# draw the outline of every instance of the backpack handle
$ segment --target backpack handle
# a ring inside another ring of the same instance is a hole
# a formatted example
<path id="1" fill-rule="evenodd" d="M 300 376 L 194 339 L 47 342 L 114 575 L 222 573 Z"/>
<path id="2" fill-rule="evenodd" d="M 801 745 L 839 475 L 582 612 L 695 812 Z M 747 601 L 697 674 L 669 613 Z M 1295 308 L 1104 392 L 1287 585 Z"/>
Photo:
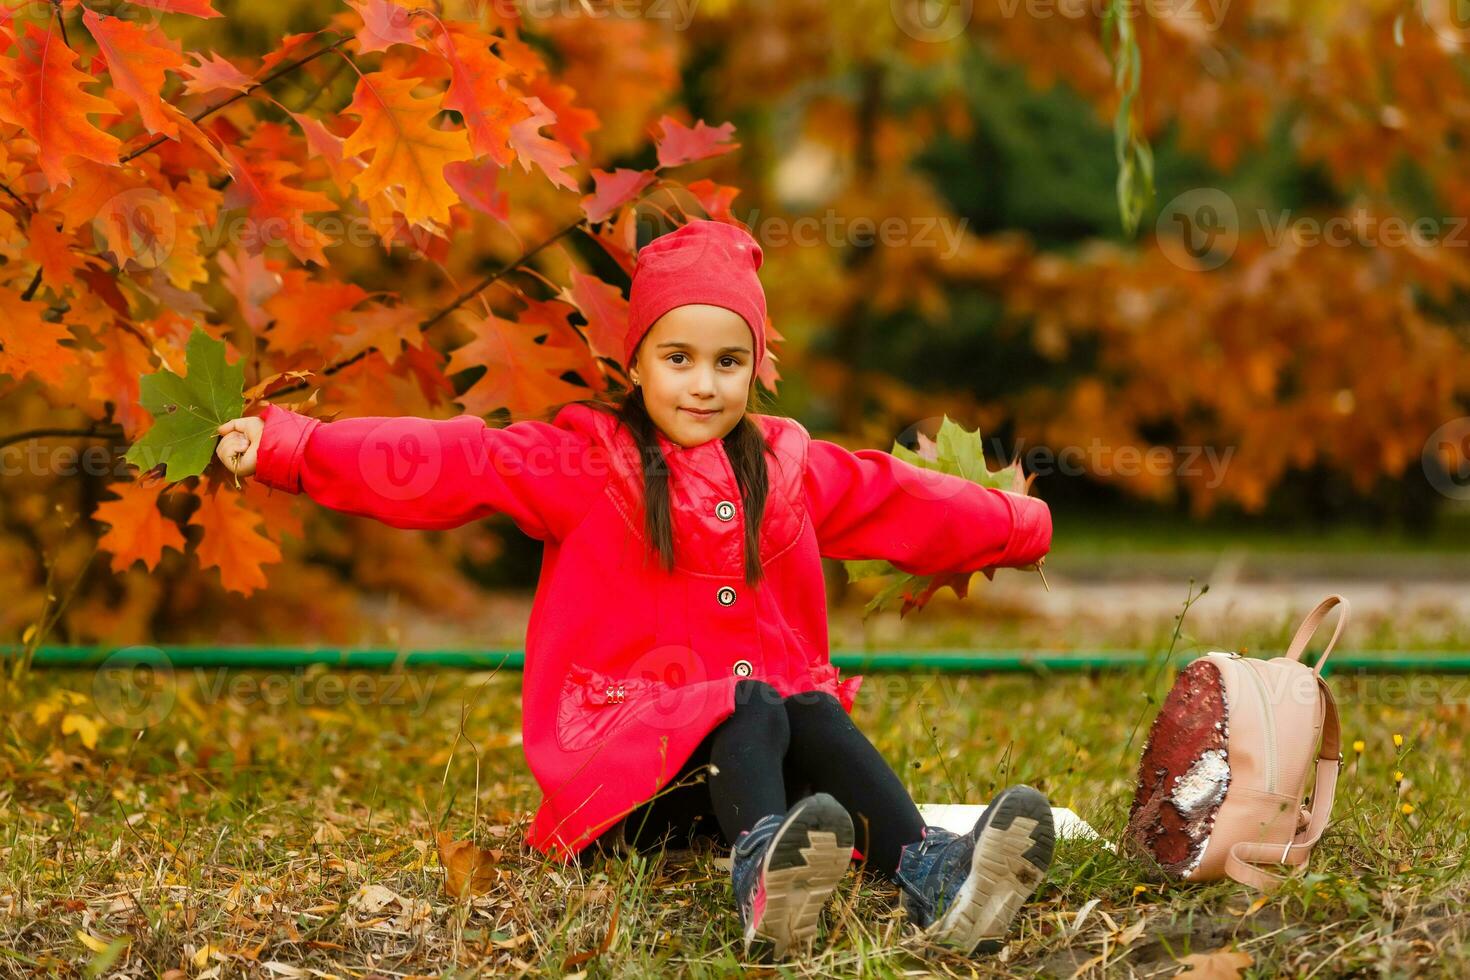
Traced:
<path id="1" fill-rule="evenodd" d="M 1315 674 L 1320 677 L 1323 668 L 1349 617 L 1350 604 L 1346 598 L 1338 594 L 1332 594 L 1323 599 L 1307 616 L 1298 629 L 1285 655 L 1286 659 L 1300 662 L 1310 640 L 1327 614 L 1336 606 L 1340 605 L 1341 609 L 1334 631 L 1313 669 Z"/>

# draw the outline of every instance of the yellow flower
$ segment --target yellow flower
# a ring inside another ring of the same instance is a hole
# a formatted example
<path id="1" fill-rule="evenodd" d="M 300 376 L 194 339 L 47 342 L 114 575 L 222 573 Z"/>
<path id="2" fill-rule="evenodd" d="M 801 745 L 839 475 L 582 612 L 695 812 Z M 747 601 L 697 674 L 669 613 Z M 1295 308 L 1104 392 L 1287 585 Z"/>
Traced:
<path id="1" fill-rule="evenodd" d="M 1415 806 L 1409 803 L 1404 803 L 1401 807 L 1401 811 L 1405 816 L 1412 814 L 1415 810 Z"/>
<path id="2" fill-rule="evenodd" d="M 1148 886 L 1141 884 L 1135 886 L 1133 893 L 1136 896 L 1147 891 L 1148 890 Z"/>
<path id="3" fill-rule="evenodd" d="M 1404 781 L 1405 775 L 1402 771 L 1395 770 L 1393 778 L 1396 783 Z"/>
<path id="4" fill-rule="evenodd" d="M 1354 741 L 1352 746 L 1355 753 L 1362 754 L 1365 750 L 1365 743 L 1363 739 L 1359 739 Z"/>
<path id="5" fill-rule="evenodd" d="M 1393 736 L 1393 742 L 1396 747 L 1402 747 L 1404 740 L 1402 734 L 1396 733 Z"/>

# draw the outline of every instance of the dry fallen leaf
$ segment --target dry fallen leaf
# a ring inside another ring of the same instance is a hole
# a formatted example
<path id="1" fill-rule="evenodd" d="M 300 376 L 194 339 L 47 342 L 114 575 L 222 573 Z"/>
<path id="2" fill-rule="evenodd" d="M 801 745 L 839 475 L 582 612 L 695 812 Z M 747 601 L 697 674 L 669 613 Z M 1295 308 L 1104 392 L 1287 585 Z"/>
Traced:
<path id="1" fill-rule="evenodd" d="M 1253 965 L 1253 958 L 1250 954 L 1236 950 L 1222 949 L 1207 953 L 1195 954 L 1181 958 L 1180 962 L 1189 967 L 1175 976 L 1182 978 L 1194 978 L 1194 980 L 1238 980 L 1241 970 Z"/>
<path id="2" fill-rule="evenodd" d="M 457 899 L 467 894 L 478 895 L 488 892 L 495 878 L 495 866 L 503 855 L 500 851 L 482 849 L 470 841 L 454 841 L 448 831 L 440 831 L 437 835 L 440 863 L 446 870 L 445 891 Z"/>

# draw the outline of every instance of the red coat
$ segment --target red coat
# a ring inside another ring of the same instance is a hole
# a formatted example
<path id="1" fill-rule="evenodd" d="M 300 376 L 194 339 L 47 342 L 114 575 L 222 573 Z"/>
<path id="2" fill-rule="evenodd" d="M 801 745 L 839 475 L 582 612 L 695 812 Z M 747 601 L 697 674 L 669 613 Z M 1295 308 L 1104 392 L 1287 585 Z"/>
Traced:
<path id="1" fill-rule="evenodd" d="M 841 678 L 829 658 L 826 600 L 820 555 L 844 559 L 884 558 L 917 575 L 1030 564 L 1050 548 L 1051 520 L 1046 503 L 913 466 L 882 450 L 850 450 L 815 439 L 794 419 L 753 414 L 774 449 L 760 546 L 766 579 L 755 589 L 743 582 L 743 505 L 722 439 L 684 448 L 657 434 L 670 465 L 676 570 L 665 573 L 643 535 L 642 477 L 632 437 L 610 415 L 572 403 L 549 423 L 527 419 L 498 429 L 469 414 L 448 420 L 369 416 L 326 423 L 268 404 L 256 475 L 267 486 L 306 494 L 322 505 L 403 528 L 446 529 L 499 512 L 546 546 L 527 632 L 523 692 L 523 751 L 544 796 L 528 836 L 532 847 L 566 860 L 669 782 L 705 736 L 733 711 L 733 688 L 746 675 L 768 682 L 784 696 L 812 689 L 833 693 L 849 713 L 862 677 Z"/>

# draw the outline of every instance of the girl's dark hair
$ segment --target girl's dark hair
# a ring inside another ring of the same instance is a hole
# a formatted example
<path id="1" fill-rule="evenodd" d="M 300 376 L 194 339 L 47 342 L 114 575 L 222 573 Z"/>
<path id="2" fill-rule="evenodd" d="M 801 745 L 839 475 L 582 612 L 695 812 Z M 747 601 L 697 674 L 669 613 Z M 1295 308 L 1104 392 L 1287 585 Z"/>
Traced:
<path id="1" fill-rule="evenodd" d="M 634 386 L 631 390 L 617 389 L 610 400 L 594 399 L 575 400 L 566 404 L 582 404 L 617 417 L 630 432 L 638 449 L 644 477 L 645 505 L 645 534 L 667 571 L 673 572 L 675 562 L 668 466 L 658 443 L 656 425 L 647 412 L 642 387 Z M 753 587 L 764 578 L 759 551 L 759 534 L 769 490 L 768 469 L 764 454 L 771 449 L 763 433 L 749 415 L 764 406 L 753 377 L 747 402 L 746 413 L 722 440 L 741 495 L 745 516 L 745 583 Z M 562 405 L 547 414 L 554 417 Z"/>

